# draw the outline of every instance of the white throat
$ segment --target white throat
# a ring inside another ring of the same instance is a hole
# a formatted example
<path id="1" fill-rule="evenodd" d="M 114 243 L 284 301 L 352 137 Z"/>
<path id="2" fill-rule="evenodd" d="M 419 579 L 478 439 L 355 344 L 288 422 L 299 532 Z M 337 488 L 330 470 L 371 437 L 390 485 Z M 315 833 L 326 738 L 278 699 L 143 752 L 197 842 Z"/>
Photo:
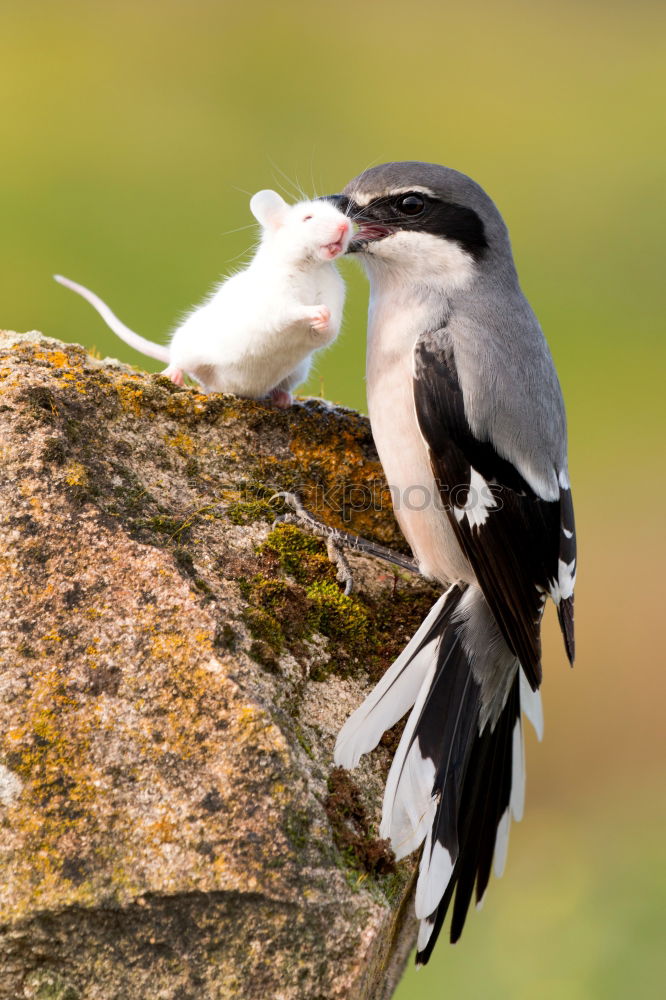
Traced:
<path id="1" fill-rule="evenodd" d="M 372 295 L 387 293 L 399 285 L 404 291 L 411 290 L 413 296 L 421 297 L 424 287 L 442 297 L 466 287 L 473 281 L 476 271 L 475 259 L 456 242 L 431 235 L 427 233 L 402 231 L 368 244 L 367 249 L 360 255 L 369 277 Z"/>

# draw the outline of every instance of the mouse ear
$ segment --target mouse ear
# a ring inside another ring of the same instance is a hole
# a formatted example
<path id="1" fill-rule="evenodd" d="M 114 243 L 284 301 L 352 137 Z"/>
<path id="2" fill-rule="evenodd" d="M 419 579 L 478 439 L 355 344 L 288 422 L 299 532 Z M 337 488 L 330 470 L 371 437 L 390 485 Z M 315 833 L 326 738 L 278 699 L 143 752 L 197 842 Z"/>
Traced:
<path id="1" fill-rule="evenodd" d="M 281 227 L 286 220 L 289 208 L 287 204 L 277 192 L 268 189 L 257 192 L 250 201 L 250 210 L 260 224 L 265 228 L 277 229 Z"/>

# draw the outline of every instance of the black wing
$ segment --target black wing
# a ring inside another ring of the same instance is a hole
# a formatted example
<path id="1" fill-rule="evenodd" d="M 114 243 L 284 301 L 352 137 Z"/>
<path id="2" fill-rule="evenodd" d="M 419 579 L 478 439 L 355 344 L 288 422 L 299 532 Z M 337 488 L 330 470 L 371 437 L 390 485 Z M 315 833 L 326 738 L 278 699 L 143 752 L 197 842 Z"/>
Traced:
<path id="1" fill-rule="evenodd" d="M 575 567 L 575 537 L 570 489 L 561 489 L 559 500 L 549 501 L 539 498 L 512 463 L 498 454 L 491 442 L 476 439 L 466 418 L 462 392 L 451 352 L 433 348 L 421 340 L 415 347 L 414 399 L 419 426 L 429 449 L 431 463 L 453 529 L 510 649 L 517 657 L 533 690 L 541 681 L 540 623 L 546 594 L 550 594 L 556 602 L 567 653 L 572 663 L 574 652 L 573 621 L 573 571 Z"/>

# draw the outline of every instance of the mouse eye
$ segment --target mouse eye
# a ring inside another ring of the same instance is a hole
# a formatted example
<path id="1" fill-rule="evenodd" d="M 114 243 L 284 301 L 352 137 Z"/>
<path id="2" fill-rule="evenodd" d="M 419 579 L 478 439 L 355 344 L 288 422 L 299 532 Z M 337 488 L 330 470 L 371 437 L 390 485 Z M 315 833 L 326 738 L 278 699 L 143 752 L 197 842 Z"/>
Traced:
<path id="1" fill-rule="evenodd" d="M 413 217 L 422 214 L 426 206 L 426 201 L 420 194 L 411 193 L 400 197 L 397 201 L 397 207 L 401 214 Z"/>
<path id="2" fill-rule="evenodd" d="M 311 215 L 307 215 L 303 217 L 303 220 L 304 222 L 312 220 L 313 216 Z"/>

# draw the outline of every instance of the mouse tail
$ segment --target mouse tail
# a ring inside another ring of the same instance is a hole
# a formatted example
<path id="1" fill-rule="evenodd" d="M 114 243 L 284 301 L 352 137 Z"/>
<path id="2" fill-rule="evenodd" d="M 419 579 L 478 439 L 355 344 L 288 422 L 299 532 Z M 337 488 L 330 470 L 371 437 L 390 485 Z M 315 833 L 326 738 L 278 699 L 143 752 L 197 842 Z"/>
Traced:
<path id="1" fill-rule="evenodd" d="M 128 345 L 143 354 L 164 363 L 169 364 L 169 350 L 166 346 L 157 344 L 139 335 L 123 324 L 105 303 L 93 292 L 81 285 L 60 275 L 54 275 L 55 280 L 59 283 L 80 295 L 93 306 L 113 332 Z"/>

